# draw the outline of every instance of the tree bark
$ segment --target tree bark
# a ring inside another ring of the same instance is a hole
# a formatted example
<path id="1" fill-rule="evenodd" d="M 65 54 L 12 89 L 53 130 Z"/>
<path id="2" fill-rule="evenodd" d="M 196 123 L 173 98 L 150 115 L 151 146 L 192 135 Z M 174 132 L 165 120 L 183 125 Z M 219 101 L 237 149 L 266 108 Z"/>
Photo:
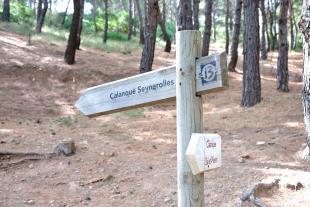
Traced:
<path id="1" fill-rule="evenodd" d="M 84 6 L 85 0 L 80 0 L 80 4 L 81 10 L 80 8 L 79 24 L 77 36 L 77 48 L 75 48 L 79 50 L 80 48 L 81 39 L 81 35 L 83 28 L 83 24 L 84 10 Z"/>
<path id="2" fill-rule="evenodd" d="M 131 40 L 131 38 L 133 30 L 133 21 L 132 6 L 132 0 L 128 0 L 128 11 L 129 15 L 128 20 L 128 40 Z"/>
<path id="3" fill-rule="evenodd" d="M 194 22 L 193 29 L 195 30 L 199 30 L 199 6 L 200 0 L 193 0 L 193 12 Z"/>
<path id="4" fill-rule="evenodd" d="M 310 145 L 310 26 L 309 28 L 310 22 L 310 0 L 303 0 L 303 10 L 301 19 L 299 23 L 299 28 L 302 33 L 303 43 L 304 64 L 303 75 L 303 94 L 302 92 L 303 97 L 304 117 L 305 125 L 307 136 L 306 141 L 307 145 L 307 149 L 305 154 L 304 155 L 304 159 L 309 162 L 310 160 L 310 149 L 309 151 Z"/>
<path id="5" fill-rule="evenodd" d="M 79 24 L 80 9 L 80 0 L 73 0 L 74 6 L 74 11 L 72 21 L 69 38 L 68 40 L 67 47 L 65 52 L 65 56 L 64 58 L 66 63 L 70 65 L 75 63 L 75 56 L 77 45 L 77 36 Z"/>
<path id="6" fill-rule="evenodd" d="M 135 0 L 136 8 L 138 13 L 139 23 L 139 28 L 140 32 L 139 41 L 140 44 L 144 44 L 144 25 L 142 13 L 139 0 Z"/>
<path id="7" fill-rule="evenodd" d="M 290 46 L 291 50 L 294 50 L 295 46 L 295 32 L 294 34 L 295 28 L 294 30 L 295 24 L 294 16 L 293 5 L 293 1 L 291 0 L 289 2 L 289 14 L 290 30 Z"/>
<path id="8" fill-rule="evenodd" d="M 275 50 L 275 46 L 276 40 L 275 35 L 273 29 L 274 19 L 273 12 L 271 11 L 269 11 L 269 24 L 270 38 L 271 48 L 270 46 L 271 51 L 274 51 Z"/>
<path id="9" fill-rule="evenodd" d="M 267 58 L 267 53 L 266 36 L 266 31 L 267 19 L 265 9 L 265 0 L 260 0 L 261 2 L 260 8 L 262 16 L 262 21 L 261 38 L 261 58 L 262 60 L 266 60 Z"/>
<path id="10" fill-rule="evenodd" d="M 225 51 L 227 55 L 229 51 L 228 52 L 229 48 L 229 14 L 230 16 L 229 11 L 229 0 L 226 0 L 226 13 L 225 17 L 226 15 L 225 20 Z"/>
<path id="11" fill-rule="evenodd" d="M 260 77 L 259 56 L 259 51 L 260 47 L 259 42 L 260 42 L 259 37 L 259 13 L 258 15 L 259 0 L 244 0 L 244 53 L 243 76 L 243 87 L 242 100 L 241 105 L 247 107 L 253 106 L 261 101 L 261 81 Z"/>
<path id="12" fill-rule="evenodd" d="M 37 13 L 36 22 L 36 29 L 35 27 L 36 33 L 41 33 L 44 22 L 44 21 L 48 7 L 48 1 L 46 0 L 39 0 L 38 3 Z M 43 4 L 43 10 L 42 7 L 42 2 Z"/>
<path id="13" fill-rule="evenodd" d="M 106 43 L 108 38 L 108 17 L 109 19 L 108 10 L 108 0 L 104 0 L 104 5 L 105 3 L 104 10 L 104 23 L 105 21 L 104 28 L 103 39 L 103 43 Z"/>
<path id="14" fill-rule="evenodd" d="M 8 0 L 4 0 L 3 3 L 3 11 L 1 19 L 2 21 L 9 22 L 10 20 L 10 1 Z"/>
<path id="15" fill-rule="evenodd" d="M 280 91 L 284 92 L 288 92 L 289 91 L 288 82 L 289 78 L 288 69 L 288 45 L 287 38 L 288 34 L 287 29 L 287 21 L 288 13 L 289 1 L 287 0 L 281 0 L 280 7 L 279 29 L 279 49 L 277 67 L 277 89 Z"/>
<path id="16" fill-rule="evenodd" d="M 140 64 L 140 73 L 142 73 L 147 72 L 152 70 L 152 66 L 153 62 L 155 49 L 156 35 L 157 24 L 159 12 L 159 9 L 158 0 L 148 0 L 148 5 L 147 12 L 148 20 L 149 20 L 145 28 L 145 44 L 143 49 L 142 56 Z"/>
<path id="17" fill-rule="evenodd" d="M 211 34 L 212 24 L 212 14 L 213 0 L 206 0 L 205 7 L 205 27 L 203 37 L 202 55 L 203 56 L 208 56 L 209 54 L 209 50 Z"/>
<path id="18" fill-rule="evenodd" d="M 244 0 L 236 0 L 236 4 L 234 21 L 232 38 L 232 42 L 230 50 L 230 60 L 228 66 L 228 70 L 232 72 L 236 72 L 235 68 L 237 64 L 238 58 L 238 49 L 240 32 L 241 22 L 242 5 L 242 1 Z"/>
<path id="19" fill-rule="evenodd" d="M 192 0 L 179 0 L 179 4 L 177 10 L 178 10 L 177 21 L 177 25 L 178 31 L 185 30 L 193 30 L 192 15 Z"/>
<path id="20" fill-rule="evenodd" d="M 165 22 L 162 15 L 161 14 L 159 9 L 158 21 L 163 34 L 163 38 L 165 42 L 166 40 L 166 45 L 164 51 L 170 53 L 171 49 L 171 41 L 169 36 L 167 32 Z"/>

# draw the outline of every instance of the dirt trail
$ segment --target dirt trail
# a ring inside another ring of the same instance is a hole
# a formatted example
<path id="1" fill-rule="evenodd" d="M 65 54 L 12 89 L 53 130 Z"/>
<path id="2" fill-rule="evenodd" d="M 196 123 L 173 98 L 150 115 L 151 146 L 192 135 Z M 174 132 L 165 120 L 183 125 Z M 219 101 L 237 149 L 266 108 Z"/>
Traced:
<path id="1" fill-rule="evenodd" d="M 26 46 L 27 38 L 0 30 L 0 153 L 5 151 L 37 153 L 50 153 L 61 140 L 74 140 L 77 146 L 76 155 L 69 157 L 54 157 L 47 159 L 32 159 L 7 167 L 1 167 L 11 162 L 16 162 L 16 157 L 0 156 L 0 206 L 6 207 L 33 206 L 118 206 L 122 207 L 135 206 L 176 206 L 177 199 L 176 172 L 176 115 L 174 103 L 114 114 L 91 119 L 82 116 L 73 106 L 81 89 L 137 74 L 141 51 L 136 51 L 131 54 L 109 53 L 100 50 L 85 48 L 77 52 L 77 64 L 70 66 L 63 64 L 63 46 L 36 41 L 30 46 Z M 238 73 L 229 73 L 230 85 L 229 90 L 204 96 L 204 131 L 221 134 L 223 141 L 223 167 L 205 174 L 205 206 L 216 207 L 233 206 L 244 190 L 260 180 L 267 178 L 294 179 L 299 181 L 305 186 L 300 191 L 294 191 L 282 188 L 270 196 L 261 198 L 271 207 L 309 207 L 310 183 L 309 166 L 299 160 L 296 154 L 301 148 L 305 140 L 301 100 L 301 78 L 302 57 L 301 53 L 290 53 L 289 68 L 292 79 L 290 83 L 290 93 L 276 92 L 274 75 L 277 53 L 272 53 L 267 61 L 262 61 L 262 103 L 252 108 L 241 108 L 240 104 L 242 75 Z M 171 65 L 174 61 L 174 54 L 167 54 L 157 49 L 154 68 Z M 242 155 L 249 155 L 250 159 L 240 160 Z M 237 68 L 241 72 L 242 56 Z M 258 140 L 265 143 L 258 146 Z M 218 50 L 213 44 L 212 51 Z"/>

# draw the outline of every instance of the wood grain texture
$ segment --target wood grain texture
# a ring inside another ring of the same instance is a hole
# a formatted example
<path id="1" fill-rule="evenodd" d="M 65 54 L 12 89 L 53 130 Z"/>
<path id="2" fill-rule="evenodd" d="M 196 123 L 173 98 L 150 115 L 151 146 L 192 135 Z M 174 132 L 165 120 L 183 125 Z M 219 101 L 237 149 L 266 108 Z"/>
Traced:
<path id="1" fill-rule="evenodd" d="M 204 206 L 204 174 L 193 175 L 188 163 L 187 164 L 185 153 L 191 137 L 191 133 L 198 133 L 202 132 L 202 101 L 200 96 L 196 96 L 196 88 L 195 67 L 196 69 L 195 59 L 201 56 L 201 35 L 199 31 L 194 31 L 185 30 L 177 32 L 176 37 L 176 88 L 177 118 L 177 149 L 178 193 L 178 207 L 200 207 Z"/>
<path id="2" fill-rule="evenodd" d="M 176 75 L 175 66 L 165 68 L 131 77 L 105 84 L 90 88 L 84 91 L 75 106 L 85 115 L 92 117 L 140 107 L 153 105 L 175 100 L 176 92 Z M 216 63 L 216 75 L 217 73 L 216 81 L 212 81 L 205 84 L 202 83 L 199 77 L 196 77 L 196 82 L 197 94 L 200 95 L 220 90 L 227 86 L 227 82 L 226 53 L 219 54 L 221 55 L 216 54 L 198 59 L 196 64 L 198 69 L 201 64 Z M 137 93 L 139 86 L 152 86 L 157 84 L 164 83 L 164 81 L 170 81 L 170 84 L 163 87 L 159 87 L 155 90 L 148 90 L 148 92 Z M 122 92 L 131 91 L 135 89 L 136 93 L 131 95 L 129 94 L 121 97 L 113 98 L 116 92 Z M 113 99 L 110 98 L 112 92 L 112 97 Z M 171 84 L 173 80 L 173 84 Z"/>

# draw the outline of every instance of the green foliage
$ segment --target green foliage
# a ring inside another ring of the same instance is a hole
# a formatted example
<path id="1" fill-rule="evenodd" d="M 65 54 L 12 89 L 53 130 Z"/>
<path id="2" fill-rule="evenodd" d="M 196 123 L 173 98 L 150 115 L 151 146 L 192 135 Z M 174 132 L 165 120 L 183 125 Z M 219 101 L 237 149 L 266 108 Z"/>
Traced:
<path id="1" fill-rule="evenodd" d="M 17 22 L 15 23 L 25 24 L 29 25 L 29 27 L 34 25 L 34 19 L 33 10 L 30 8 L 26 6 L 24 1 L 11 1 L 10 4 L 10 18 L 11 22 Z"/>
<path id="2" fill-rule="evenodd" d="M 61 126 L 64 126 L 69 127 L 73 125 L 73 124 L 77 122 L 78 121 L 74 119 L 70 116 L 66 117 L 60 117 L 56 118 L 55 122 Z"/>

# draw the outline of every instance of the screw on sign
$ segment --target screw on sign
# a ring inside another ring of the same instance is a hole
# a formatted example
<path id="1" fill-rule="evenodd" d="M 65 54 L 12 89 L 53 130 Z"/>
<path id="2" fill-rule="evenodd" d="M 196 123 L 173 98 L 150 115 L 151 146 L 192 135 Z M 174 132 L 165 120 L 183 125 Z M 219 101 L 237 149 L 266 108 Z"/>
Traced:
<path id="1" fill-rule="evenodd" d="M 175 100 L 177 103 L 177 129 L 178 179 L 178 207 L 192 206 L 196 207 L 204 205 L 203 180 L 203 173 L 197 174 L 189 168 L 186 159 L 185 153 L 189 143 L 192 133 L 201 133 L 202 129 L 202 102 L 201 95 L 212 92 L 224 89 L 228 86 L 227 62 L 225 53 L 211 55 L 206 57 L 200 57 L 201 51 L 201 35 L 199 31 L 185 30 L 187 31 L 178 31 L 176 37 L 176 66 L 172 66 L 105 84 L 94 87 L 84 90 L 75 105 L 84 115 L 91 117 L 157 104 Z M 217 165 L 220 166 L 221 158 L 216 154 L 203 161 L 203 163 L 208 163 L 210 168 Z M 211 148 L 217 149 L 220 144 L 216 143 L 216 146 Z M 191 68 L 195 68 L 194 72 Z M 187 177 L 188 179 L 182 180 Z"/>

